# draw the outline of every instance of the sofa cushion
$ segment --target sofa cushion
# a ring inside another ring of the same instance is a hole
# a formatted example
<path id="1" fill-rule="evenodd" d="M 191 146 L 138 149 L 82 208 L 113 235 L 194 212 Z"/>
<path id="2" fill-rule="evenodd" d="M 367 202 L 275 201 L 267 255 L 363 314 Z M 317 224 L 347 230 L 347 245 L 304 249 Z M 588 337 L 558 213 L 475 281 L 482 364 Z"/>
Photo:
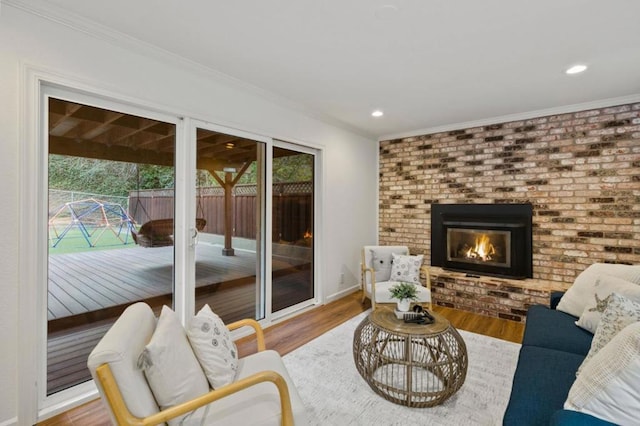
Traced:
<path id="1" fill-rule="evenodd" d="M 570 389 L 575 379 L 575 372 L 584 359 L 582 355 L 534 346 L 523 346 L 520 351 L 518 362 L 513 381 L 513 385 L 509 402 L 503 421 L 503 425 L 549 425 L 549 420 L 555 411 L 562 409 Z"/>
<path id="2" fill-rule="evenodd" d="M 590 414 L 599 418 L 619 424 L 626 425 L 636 424 L 640 419 L 640 322 L 636 322 L 627 326 L 621 331 L 595 355 L 584 364 L 580 373 L 570 390 L 564 408 Z"/>
<path id="3" fill-rule="evenodd" d="M 557 309 L 577 317 L 581 315 L 587 305 L 593 299 L 594 289 L 599 277 L 602 276 L 613 276 L 636 284 L 640 284 L 640 265 L 626 265 L 597 263 L 589 266 L 577 276 L 573 284 L 563 296 L 558 305 Z"/>
<path id="4" fill-rule="evenodd" d="M 593 335 L 575 325 L 576 318 L 566 313 L 554 310 L 541 305 L 534 305 L 529 308 L 527 315 L 527 321 L 522 344 L 525 346 L 535 346 L 569 352 L 585 356 L 590 350 Z"/>

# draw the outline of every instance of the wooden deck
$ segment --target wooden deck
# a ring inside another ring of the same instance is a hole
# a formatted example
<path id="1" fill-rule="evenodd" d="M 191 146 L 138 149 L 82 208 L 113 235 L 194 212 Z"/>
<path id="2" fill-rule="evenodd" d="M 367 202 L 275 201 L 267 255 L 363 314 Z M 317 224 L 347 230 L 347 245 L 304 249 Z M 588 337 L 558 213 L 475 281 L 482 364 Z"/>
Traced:
<path id="1" fill-rule="evenodd" d="M 157 248 L 136 248 L 51 256 L 50 261 L 47 387 L 50 394 L 90 379 L 86 364 L 87 356 L 125 307 L 136 301 L 144 300 L 158 312 L 163 304 L 171 304 L 173 251 L 171 247 Z M 255 316 L 256 290 L 255 253 L 236 250 L 236 256 L 221 256 L 221 247 L 201 243 L 196 250 L 197 273 L 196 280 L 196 307 L 208 304 L 227 322 Z M 281 259 L 273 261 L 273 305 L 275 310 L 312 298 L 309 282 L 311 272 L 309 262 L 293 259 Z"/>

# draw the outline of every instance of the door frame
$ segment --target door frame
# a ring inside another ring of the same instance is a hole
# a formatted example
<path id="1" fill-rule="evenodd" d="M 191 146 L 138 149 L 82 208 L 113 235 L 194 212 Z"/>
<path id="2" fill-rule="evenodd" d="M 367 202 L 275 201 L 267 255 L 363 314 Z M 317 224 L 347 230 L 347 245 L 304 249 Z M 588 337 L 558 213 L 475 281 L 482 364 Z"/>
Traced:
<path id="1" fill-rule="evenodd" d="M 175 192 L 177 204 L 184 201 L 185 179 L 179 180 L 177 176 L 185 174 L 188 156 L 185 151 L 178 148 L 186 138 L 184 120 L 177 115 L 168 114 L 150 105 L 129 100 L 125 97 L 84 85 L 77 81 L 71 81 L 32 67 L 25 66 L 21 75 L 21 84 L 23 95 L 19 118 L 20 136 L 21 140 L 19 156 L 19 206 L 21 214 L 19 225 L 19 281 L 18 314 L 19 352 L 17 381 L 18 389 L 18 424 L 34 424 L 38 421 L 58 414 L 72 407 L 97 398 L 97 389 L 92 380 L 47 396 L 47 340 L 48 232 L 48 97 L 54 97 L 70 101 L 145 117 L 174 124 L 176 128 L 176 149 L 174 165 L 176 176 Z M 184 211 L 176 208 L 175 219 L 176 233 L 175 237 L 174 284 L 187 275 L 184 259 L 176 254 L 185 251 L 186 239 L 186 217 Z M 181 319 L 188 317 L 183 307 L 186 294 L 183 286 L 177 286 L 181 291 L 174 290 L 174 306 Z"/>
<path id="2" fill-rule="evenodd" d="M 310 145 L 289 142 L 279 139 L 273 139 L 273 146 L 312 155 L 314 159 L 313 194 L 313 244 L 313 297 L 309 299 L 288 307 L 276 312 L 271 312 L 271 318 L 275 321 L 290 316 L 294 313 L 321 303 L 324 299 L 322 295 L 321 276 L 322 255 L 323 239 L 321 230 L 323 229 L 322 219 L 324 216 L 322 213 L 323 205 L 322 201 L 323 175 L 322 159 L 323 151 L 320 147 L 314 147 Z M 271 200 L 272 198 L 272 190 L 269 194 L 269 205 L 268 212 L 271 216 L 272 210 Z M 271 261 L 271 240 L 269 246 L 269 261 Z M 272 173 L 271 171 L 269 189 L 272 189 Z"/>

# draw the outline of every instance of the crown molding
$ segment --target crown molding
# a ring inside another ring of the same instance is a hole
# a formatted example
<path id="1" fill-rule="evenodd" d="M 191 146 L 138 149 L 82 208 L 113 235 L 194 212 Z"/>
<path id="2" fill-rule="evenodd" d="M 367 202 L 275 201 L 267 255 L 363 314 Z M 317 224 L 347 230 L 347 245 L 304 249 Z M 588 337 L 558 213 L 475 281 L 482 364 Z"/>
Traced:
<path id="1" fill-rule="evenodd" d="M 165 62 L 182 68 L 264 99 L 280 107 L 299 112 L 309 117 L 368 139 L 376 140 L 376 135 L 362 130 L 345 122 L 316 110 L 271 91 L 259 87 L 157 46 L 82 17 L 74 13 L 59 8 L 43 0 L 1 0 L 3 5 L 12 7 L 38 17 L 55 23 L 148 58 Z"/>
<path id="2" fill-rule="evenodd" d="M 599 100 L 550 108 L 500 116 L 465 122 L 461 122 L 421 129 L 408 132 L 384 135 L 378 138 L 378 142 L 387 140 L 398 139 L 457 130 L 485 126 L 495 124 L 524 120 L 554 115 L 564 114 L 593 109 L 604 108 L 614 106 L 640 102 L 640 93 L 626 96 Z"/>

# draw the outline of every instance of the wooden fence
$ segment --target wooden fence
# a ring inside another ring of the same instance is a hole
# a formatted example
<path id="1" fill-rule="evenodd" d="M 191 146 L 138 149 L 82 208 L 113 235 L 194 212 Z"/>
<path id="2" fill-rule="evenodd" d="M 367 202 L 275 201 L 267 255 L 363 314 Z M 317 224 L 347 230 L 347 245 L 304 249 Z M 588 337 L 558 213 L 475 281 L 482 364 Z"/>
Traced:
<path id="1" fill-rule="evenodd" d="M 272 241 L 294 242 L 303 240 L 305 232 L 312 232 L 313 212 L 312 182 L 307 182 L 274 184 L 273 188 Z M 173 190 L 143 190 L 129 192 L 129 214 L 140 225 L 152 219 L 172 218 L 174 214 L 174 201 Z M 255 239 L 257 231 L 257 202 L 255 185 L 237 185 L 233 190 L 233 237 Z M 219 187 L 200 188 L 197 198 L 197 217 L 206 219 L 207 225 L 201 232 L 224 235 L 224 190 Z"/>

